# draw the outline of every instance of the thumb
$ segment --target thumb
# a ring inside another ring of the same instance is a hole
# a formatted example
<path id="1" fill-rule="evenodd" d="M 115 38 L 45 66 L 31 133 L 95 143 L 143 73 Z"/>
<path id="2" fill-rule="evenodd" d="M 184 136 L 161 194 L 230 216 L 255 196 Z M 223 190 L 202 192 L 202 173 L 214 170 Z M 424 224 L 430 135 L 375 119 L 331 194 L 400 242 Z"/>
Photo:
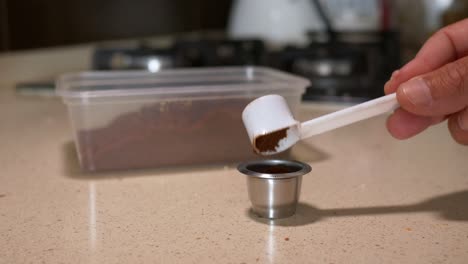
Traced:
<path id="1" fill-rule="evenodd" d="M 465 108 L 468 104 L 468 56 L 448 64 L 432 72 L 414 78 L 400 85 L 397 91 L 397 98 L 402 108 L 414 114 L 425 116 L 439 116 L 448 115 L 459 111 Z"/>

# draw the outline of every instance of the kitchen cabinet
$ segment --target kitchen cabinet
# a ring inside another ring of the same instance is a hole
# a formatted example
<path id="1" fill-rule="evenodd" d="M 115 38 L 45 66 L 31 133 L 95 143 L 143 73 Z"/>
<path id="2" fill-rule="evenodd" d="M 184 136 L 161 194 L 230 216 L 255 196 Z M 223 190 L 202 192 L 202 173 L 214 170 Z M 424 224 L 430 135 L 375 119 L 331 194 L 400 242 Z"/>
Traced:
<path id="1" fill-rule="evenodd" d="M 126 1 L 117 1 L 107 0 L 99 1 L 85 0 L 81 1 L 75 0 L 71 1 L 49 0 L 30 1 L 0 0 L 0 41 L 0 48 L 12 50 L 19 50 L 64 45 L 68 45 L 105 40 L 113 40 L 117 39 L 143 37 L 195 30 L 212 29 L 223 29 L 226 24 L 231 1 L 202 0 L 192 1 L 148 0 Z"/>

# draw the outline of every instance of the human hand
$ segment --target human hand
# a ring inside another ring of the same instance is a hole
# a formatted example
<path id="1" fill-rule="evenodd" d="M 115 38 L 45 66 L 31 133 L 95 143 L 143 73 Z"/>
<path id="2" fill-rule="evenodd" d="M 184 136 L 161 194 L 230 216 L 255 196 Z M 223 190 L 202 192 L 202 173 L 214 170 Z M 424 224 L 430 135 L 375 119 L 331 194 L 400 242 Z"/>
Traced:
<path id="1" fill-rule="evenodd" d="M 409 138 L 423 131 L 430 126 L 448 119 L 448 128 L 453 138 L 460 144 L 468 145 L 468 18 L 439 30 L 423 46 L 414 59 L 398 70 L 393 73 L 391 78 L 385 85 L 385 94 L 396 92 L 400 107 L 387 119 L 387 129 L 396 139 L 404 139 Z"/>

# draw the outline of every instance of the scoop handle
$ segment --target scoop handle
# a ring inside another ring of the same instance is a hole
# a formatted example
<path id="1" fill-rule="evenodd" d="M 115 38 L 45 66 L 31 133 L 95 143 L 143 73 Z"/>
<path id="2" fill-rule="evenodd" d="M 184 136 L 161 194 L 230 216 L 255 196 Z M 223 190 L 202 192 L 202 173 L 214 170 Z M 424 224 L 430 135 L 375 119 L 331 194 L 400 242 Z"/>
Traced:
<path id="1" fill-rule="evenodd" d="M 301 139 L 303 139 L 319 134 L 353 123 L 394 110 L 399 106 L 399 105 L 396 99 L 396 94 L 394 93 L 382 97 L 335 112 L 323 116 L 301 123 L 300 128 Z"/>

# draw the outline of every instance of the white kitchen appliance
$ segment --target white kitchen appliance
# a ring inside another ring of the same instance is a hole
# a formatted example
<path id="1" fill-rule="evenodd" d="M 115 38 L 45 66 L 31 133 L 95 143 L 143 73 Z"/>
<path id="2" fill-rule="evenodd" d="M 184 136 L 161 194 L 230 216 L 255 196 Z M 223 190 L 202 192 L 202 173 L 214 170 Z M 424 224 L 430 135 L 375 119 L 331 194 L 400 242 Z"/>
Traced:
<path id="1" fill-rule="evenodd" d="M 228 31 L 230 38 L 260 38 L 272 44 L 307 44 L 309 32 L 325 31 L 325 24 L 313 0 L 235 0 L 231 9 Z M 348 31 L 376 31 L 381 29 L 382 10 L 384 0 L 317 0 L 323 11 L 330 21 L 333 30 L 340 32 Z"/>

